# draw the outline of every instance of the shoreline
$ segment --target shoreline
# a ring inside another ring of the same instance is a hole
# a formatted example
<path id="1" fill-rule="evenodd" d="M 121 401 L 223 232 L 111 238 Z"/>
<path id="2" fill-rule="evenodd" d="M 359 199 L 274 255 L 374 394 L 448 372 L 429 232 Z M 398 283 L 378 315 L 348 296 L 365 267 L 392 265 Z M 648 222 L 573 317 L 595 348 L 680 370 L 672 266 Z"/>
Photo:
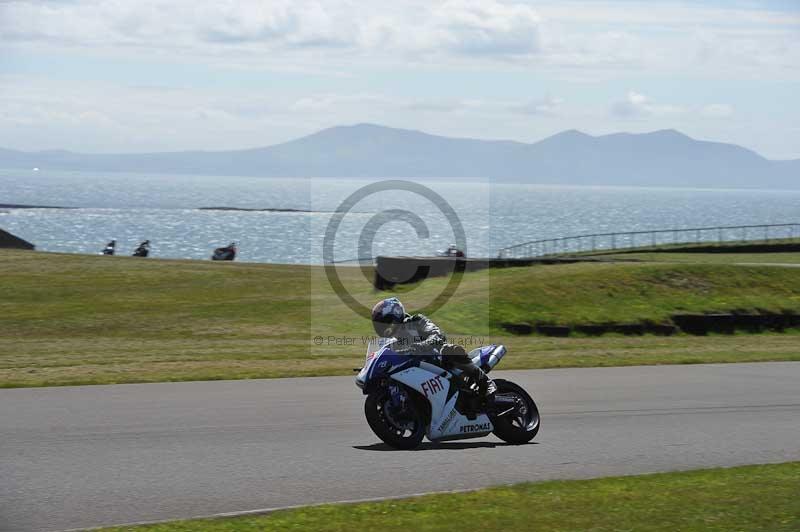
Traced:
<path id="1" fill-rule="evenodd" d="M 163 210 L 184 210 L 234 212 L 261 212 L 318 214 L 316 213 L 329 214 L 336 212 L 329 210 L 318 210 L 295 208 L 270 207 L 262 208 L 232 207 L 224 206 L 213 206 L 209 207 L 196 207 L 165 209 Z M 67 210 L 94 209 L 98 207 L 57 206 L 51 205 L 9 204 L 0 203 L 0 209 L 6 210 L 25 209 L 44 209 Z M 117 210 L 128 209 L 150 209 L 153 207 L 99 207 L 101 209 L 113 209 Z M 164 208 L 154 208 L 161 210 Z"/>
<path id="2" fill-rule="evenodd" d="M 38 205 L 15 204 L 0 204 L 0 209 L 52 209 L 67 210 L 78 209 L 79 207 L 54 206 Z"/>
<path id="3" fill-rule="evenodd" d="M 211 207 L 199 207 L 194 210 L 207 211 L 230 211 L 253 212 L 266 212 L 289 213 L 330 213 L 335 212 L 327 210 L 323 211 L 307 209 L 289 208 L 254 208 L 236 207 L 215 206 Z"/>

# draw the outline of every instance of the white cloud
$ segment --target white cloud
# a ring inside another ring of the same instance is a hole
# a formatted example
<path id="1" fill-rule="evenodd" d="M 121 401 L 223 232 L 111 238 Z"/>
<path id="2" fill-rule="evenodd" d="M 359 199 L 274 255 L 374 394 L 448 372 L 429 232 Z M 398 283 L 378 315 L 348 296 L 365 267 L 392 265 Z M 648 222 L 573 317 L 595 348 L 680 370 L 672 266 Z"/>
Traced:
<path id="1" fill-rule="evenodd" d="M 278 47 L 292 47 L 301 48 L 354 46 L 357 35 L 351 19 L 343 12 L 314 1 L 290 2 L 284 0 L 265 2 L 226 2 L 200 3 L 199 12 L 195 13 L 192 26 L 186 31 L 201 40 L 216 44 L 259 44 Z"/>
<path id="2" fill-rule="evenodd" d="M 554 97 L 548 95 L 541 99 L 529 101 L 521 105 L 512 105 L 510 108 L 511 111 L 531 115 L 554 116 L 558 114 L 564 102 L 564 98 Z"/>
<path id="3" fill-rule="evenodd" d="M 740 2 L 729 2 L 730 6 L 723 9 L 702 2 L 658 1 L 651 0 L 641 2 L 604 0 L 597 0 L 589 2 L 563 0 L 558 2 L 539 2 L 538 8 L 542 15 L 550 19 L 584 23 L 599 24 L 615 23 L 630 26 L 647 26 L 658 25 L 662 27 L 691 26 L 703 21 L 708 21 L 719 27 L 737 27 L 743 24 L 770 27 L 785 27 L 800 24 L 800 14 L 784 11 L 771 11 L 757 2 L 751 2 L 748 9 Z"/>
<path id="4" fill-rule="evenodd" d="M 136 0 L 77 0 L 66 2 L 33 2 L 15 0 L 0 3 L 0 45 L 24 49 L 34 46 L 87 54 L 156 55 L 261 68 L 278 63 L 320 66 L 335 60 L 349 69 L 358 64 L 406 64 L 410 61 L 462 64 L 467 61 L 499 61 L 512 67 L 529 66 L 563 69 L 648 69 L 658 71 L 693 70 L 701 74 L 760 75 L 767 69 L 776 75 L 798 78 L 796 66 L 800 61 L 800 16 L 757 10 L 714 8 L 690 4 L 635 2 L 528 2 L 524 0 L 420 0 L 359 2 L 355 0 Z"/>
<path id="5" fill-rule="evenodd" d="M 361 52 L 382 53 L 387 51 L 434 52 L 473 55 L 523 55 L 537 52 L 539 17 L 530 6 L 519 3 L 506 3 L 493 0 L 452 0 L 442 3 L 411 2 L 394 5 L 367 4 L 345 0 L 326 2 L 311 0 L 272 0 L 268 2 L 241 0 L 198 1 L 194 0 L 141 0 L 136 2 L 87 0 L 62 3 L 39 3 L 16 1 L 0 4 L 0 38 L 9 43 L 33 42 L 82 46 L 135 47 L 146 49 L 181 50 L 203 55 L 220 53 L 223 49 L 245 51 L 296 51 L 350 48 Z"/>
<path id="6" fill-rule="evenodd" d="M 629 91 L 625 99 L 612 103 L 610 111 L 613 116 L 624 119 L 635 119 L 672 114 L 684 113 L 685 109 L 679 106 L 660 104 L 655 103 L 651 99 L 644 95 L 635 91 Z"/>
<path id="7" fill-rule="evenodd" d="M 433 8 L 431 22 L 420 27 L 420 33 L 431 41 L 431 49 L 443 49 L 461 54 L 500 55 L 518 56 L 532 54 L 539 51 L 539 27 L 541 19 L 534 9 L 527 5 L 517 3 L 507 4 L 494 1 L 464 0 L 449 0 L 442 5 Z"/>
<path id="8" fill-rule="evenodd" d="M 656 102 L 644 94 L 631 90 L 626 95 L 624 99 L 613 102 L 610 107 L 610 114 L 618 119 L 637 120 L 652 118 L 657 119 L 689 114 L 696 116 L 712 118 L 727 118 L 733 115 L 734 109 L 732 105 L 723 103 L 714 103 L 685 106 L 668 104 Z"/>

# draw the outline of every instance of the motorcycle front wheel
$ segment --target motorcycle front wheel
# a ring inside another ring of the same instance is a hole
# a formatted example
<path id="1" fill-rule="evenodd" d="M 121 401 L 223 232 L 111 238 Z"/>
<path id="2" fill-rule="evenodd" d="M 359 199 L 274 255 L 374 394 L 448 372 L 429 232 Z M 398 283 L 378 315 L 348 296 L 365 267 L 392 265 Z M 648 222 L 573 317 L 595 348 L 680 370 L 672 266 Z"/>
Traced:
<path id="1" fill-rule="evenodd" d="M 388 389 L 382 388 L 369 393 L 365 402 L 365 416 L 372 431 L 384 442 L 390 446 L 399 449 L 408 450 L 416 448 L 421 443 L 425 433 L 425 423 L 423 415 L 412 401 L 408 401 L 403 412 L 395 412 L 390 403 L 390 395 Z"/>
<path id="2" fill-rule="evenodd" d="M 521 387 L 512 382 L 501 379 L 494 379 L 497 389 L 495 396 L 513 400 L 517 403 L 512 411 L 492 419 L 494 427 L 493 433 L 505 442 L 518 445 L 527 443 L 537 435 L 540 427 L 540 417 L 537 405 L 529 394 Z"/>

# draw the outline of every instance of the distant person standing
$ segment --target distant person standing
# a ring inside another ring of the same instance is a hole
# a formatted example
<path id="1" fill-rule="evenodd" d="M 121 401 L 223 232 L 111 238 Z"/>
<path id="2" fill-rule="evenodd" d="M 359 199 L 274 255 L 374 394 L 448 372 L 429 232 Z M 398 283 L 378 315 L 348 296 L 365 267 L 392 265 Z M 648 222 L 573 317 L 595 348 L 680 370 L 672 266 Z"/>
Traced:
<path id="1" fill-rule="evenodd" d="M 102 251 L 103 256 L 104 255 L 113 256 L 115 253 L 116 245 L 116 241 L 117 240 L 113 239 L 111 241 L 107 243 L 105 247 Z"/>

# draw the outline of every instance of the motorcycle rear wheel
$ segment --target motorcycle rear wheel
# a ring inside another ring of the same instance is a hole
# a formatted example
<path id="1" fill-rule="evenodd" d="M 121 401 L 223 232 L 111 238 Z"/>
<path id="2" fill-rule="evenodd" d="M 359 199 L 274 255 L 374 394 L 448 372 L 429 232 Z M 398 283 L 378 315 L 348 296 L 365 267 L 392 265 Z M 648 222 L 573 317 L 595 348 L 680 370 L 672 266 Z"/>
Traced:
<path id="1" fill-rule="evenodd" d="M 494 426 L 493 433 L 505 442 L 516 445 L 524 444 L 532 440 L 538 433 L 540 426 L 540 417 L 537 405 L 529 394 L 521 387 L 512 382 L 501 379 L 495 379 L 497 390 L 495 396 L 513 397 L 519 401 L 519 405 L 513 412 L 491 419 Z"/>
<path id="2" fill-rule="evenodd" d="M 390 396 L 386 388 L 376 390 L 369 394 L 365 402 L 365 416 L 372 431 L 384 442 L 390 446 L 398 449 L 409 450 L 418 447 L 424 436 L 426 427 L 424 417 L 415 404 L 411 401 L 407 404 L 405 417 L 410 418 L 404 426 L 399 426 L 397 422 L 393 420 L 391 415 L 387 412 L 387 408 Z"/>

